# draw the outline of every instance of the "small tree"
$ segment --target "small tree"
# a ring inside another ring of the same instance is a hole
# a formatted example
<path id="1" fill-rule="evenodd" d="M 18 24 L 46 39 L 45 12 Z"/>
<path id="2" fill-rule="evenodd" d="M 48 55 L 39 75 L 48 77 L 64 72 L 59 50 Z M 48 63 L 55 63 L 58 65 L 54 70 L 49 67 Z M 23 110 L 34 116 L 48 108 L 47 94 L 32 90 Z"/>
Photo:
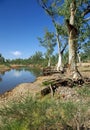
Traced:
<path id="1" fill-rule="evenodd" d="M 57 67 L 57 71 L 61 70 L 62 72 L 63 69 L 62 56 L 65 49 L 67 45 L 67 41 L 66 43 L 63 47 L 62 49 L 62 44 L 60 40 L 60 35 L 63 35 L 64 37 L 64 33 L 66 37 L 67 34 L 65 32 L 65 28 L 64 27 L 66 26 L 60 25 L 60 23 L 58 23 L 58 20 L 61 20 L 59 19 L 58 10 L 58 6 L 62 5 L 61 4 L 61 1 L 59 0 L 58 1 L 56 0 L 52 1 L 54 0 L 48 1 L 50 0 L 37 0 L 40 5 L 50 17 L 54 26 L 55 30 L 55 34 L 58 48 L 58 60 Z M 63 28 L 61 27 L 63 26 Z"/>
<path id="2" fill-rule="evenodd" d="M 43 39 L 39 38 L 38 39 L 40 43 L 40 45 L 44 47 L 46 49 L 46 53 L 45 54 L 48 59 L 48 68 L 51 64 L 51 57 L 53 53 L 55 45 L 56 45 L 56 41 L 54 37 L 54 33 L 53 33 L 46 31 Z"/>

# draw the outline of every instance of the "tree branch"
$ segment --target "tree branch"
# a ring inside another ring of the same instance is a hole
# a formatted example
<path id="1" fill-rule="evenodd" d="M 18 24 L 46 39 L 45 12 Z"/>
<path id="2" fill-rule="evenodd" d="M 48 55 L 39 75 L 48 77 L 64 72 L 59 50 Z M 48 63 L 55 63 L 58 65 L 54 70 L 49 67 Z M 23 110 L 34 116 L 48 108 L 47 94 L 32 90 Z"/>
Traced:
<path id="1" fill-rule="evenodd" d="M 83 20 L 85 21 L 89 21 L 90 19 L 90 17 L 89 17 L 85 19 Z"/>
<path id="2" fill-rule="evenodd" d="M 66 43 L 61 51 L 61 53 L 62 55 L 65 49 L 68 44 L 68 42 L 66 42 Z"/>
<path id="3" fill-rule="evenodd" d="M 90 14 L 90 6 L 89 4 L 82 14 L 82 16 L 84 16 L 88 14 L 89 12 Z"/>
<path id="4" fill-rule="evenodd" d="M 48 14 L 48 15 L 53 16 L 55 14 L 51 11 L 50 11 L 45 3 L 45 2 L 38 0 L 38 2 L 41 6 Z"/>

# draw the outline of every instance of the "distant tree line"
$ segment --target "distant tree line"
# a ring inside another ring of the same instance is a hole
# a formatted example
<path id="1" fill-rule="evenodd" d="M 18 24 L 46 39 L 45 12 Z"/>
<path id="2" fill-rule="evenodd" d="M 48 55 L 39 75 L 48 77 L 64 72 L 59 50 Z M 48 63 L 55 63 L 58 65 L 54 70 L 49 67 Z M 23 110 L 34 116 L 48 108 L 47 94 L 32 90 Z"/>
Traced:
<path id="1" fill-rule="evenodd" d="M 35 54 L 34 54 L 28 58 L 26 59 L 19 58 L 17 59 L 5 59 L 2 55 L 1 53 L 0 56 L 0 64 L 7 64 L 5 65 L 11 64 L 15 64 L 30 65 L 36 65 L 43 66 L 47 66 L 48 62 L 48 56 L 47 55 L 42 53 L 43 52 L 37 51 L 39 52 L 35 52 Z M 86 62 L 90 61 L 90 42 L 89 42 L 85 44 L 81 47 L 83 48 L 81 53 L 80 56 L 81 56 L 81 60 L 82 62 Z M 51 62 L 52 60 L 51 64 L 52 66 L 56 65 L 58 58 L 58 54 L 53 54 L 55 55 L 51 55 Z M 68 63 L 68 51 L 65 51 L 63 55 L 63 63 L 66 64 Z"/>

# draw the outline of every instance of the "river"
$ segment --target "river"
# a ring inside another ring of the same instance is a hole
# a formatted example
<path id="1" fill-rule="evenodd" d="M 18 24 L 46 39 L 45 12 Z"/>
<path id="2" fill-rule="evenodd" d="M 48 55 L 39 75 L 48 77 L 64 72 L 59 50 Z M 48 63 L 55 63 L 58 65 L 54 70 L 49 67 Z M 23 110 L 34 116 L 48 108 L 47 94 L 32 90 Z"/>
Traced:
<path id="1" fill-rule="evenodd" d="M 33 69 L 27 68 L 21 68 L 17 69 L 12 69 L 9 71 L 3 72 L 5 73 L 0 74 L 0 94 L 2 94 L 6 92 L 7 91 L 9 91 L 18 85 L 18 84 L 23 83 L 34 82 L 36 80 L 36 76 L 37 78 L 40 74 L 40 70 Z"/>

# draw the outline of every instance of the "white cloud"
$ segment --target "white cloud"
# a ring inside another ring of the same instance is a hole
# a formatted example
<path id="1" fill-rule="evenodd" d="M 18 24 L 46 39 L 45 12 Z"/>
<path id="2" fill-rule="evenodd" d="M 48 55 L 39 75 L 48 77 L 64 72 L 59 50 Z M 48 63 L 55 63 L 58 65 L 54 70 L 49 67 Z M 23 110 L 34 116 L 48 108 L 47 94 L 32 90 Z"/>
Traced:
<path id="1" fill-rule="evenodd" d="M 10 53 L 13 54 L 15 56 L 21 56 L 23 54 L 19 51 L 14 51 Z"/>

